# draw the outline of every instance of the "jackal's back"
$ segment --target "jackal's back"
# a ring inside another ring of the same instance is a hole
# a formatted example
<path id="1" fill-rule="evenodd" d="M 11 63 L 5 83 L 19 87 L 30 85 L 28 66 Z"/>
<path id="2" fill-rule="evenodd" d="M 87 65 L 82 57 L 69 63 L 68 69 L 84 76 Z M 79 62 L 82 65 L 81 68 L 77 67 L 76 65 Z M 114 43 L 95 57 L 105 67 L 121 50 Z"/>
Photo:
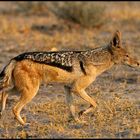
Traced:
<path id="1" fill-rule="evenodd" d="M 14 58 L 13 59 L 17 60 L 15 61 L 20 61 L 26 59 L 27 59 L 40 63 L 51 65 L 61 65 L 67 67 L 72 67 L 74 61 L 77 59 L 77 61 L 82 61 L 86 60 L 89 61 L 97 62 L 97 63 L 106 59 L 105 57 L 109 56 L 108 54 L 108 52 L 109 54 L 107 45 L 106 47 L 98 48 L 93 49 L 84 51 L 66 51 L 50 52 L 27 52 L 19 55 Z"/>

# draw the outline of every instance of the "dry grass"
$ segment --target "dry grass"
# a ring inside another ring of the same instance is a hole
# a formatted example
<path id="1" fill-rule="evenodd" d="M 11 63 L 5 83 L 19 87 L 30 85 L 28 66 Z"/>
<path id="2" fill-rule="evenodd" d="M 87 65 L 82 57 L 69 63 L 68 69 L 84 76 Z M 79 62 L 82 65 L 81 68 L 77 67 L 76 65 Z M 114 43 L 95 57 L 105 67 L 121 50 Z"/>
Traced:
<path id="1" fill-rule="evenodd" d="M 7 124 L 12 122 L 10 120 L 5 124 L 1 125 L 1 129 L 8 132 L 1 136 L 3 137 L 12 138 L 92 138 L 129 138 L 139 138 L 140 129 L 139 116 L 140 118 L 139 108 L 135 104 L 135 103 L 131 101 L 127 98 L 123 97 L 123 93 L 119 95 L 117 94 L 111 97 L 111 99 L 105 101 L 104 94 L 99 96 L 97 100 L 98 100 L 99 104 L 98 108 L 91 113 L 82 117 L 82 118 L 88 122 L 85 124 L 80 124 L 73 121 L 68 121 L 69 119 L 68 108 L 65 103 L 64 98 L 61 97 L 61 102 L 59 98 L 55 98 L 55 100 L 47 101 L 47 103 L 43 102 L 34 104 L 33 102 L 30 106 L 23 112 L 28 114 L 29 119 L 33 118 L 35 119 L 30 120 L 31 124 L 28 128 L 18 126 L 18 123 L 14 124 L 14 126 L 10 126 Z M 77 106 L 77 110 L 83 106 L 86 106 L 81 99 L 75 99 L 75 103 L 78 107 Z M 14 131 L 12 134 L 8 133 L 12 128 Z M 29 117 L 31 114 L 34 117 Z"/>
<path id="2" fill-rule="evenodd" d="M 81 119 L 88 121 L 86 124 L 80 124 L 73 121 L 69 121 L 69 112 L 68 107 L 65 103 L 65 97 L 63 89 L 61 85 L 55 85 L 46 87 L 42 85 L 37 96 L 22 110 L 22 115 L 26 121 L 32 124 L 28 127 L 21 127 L 14 118 L 14 116 L 11 110 L 15 103 L 19 97 L 14 96 L 10 96 L 4 114 L 0 120 L 0 138 L 140 138 L 140 106 L 139 93 L 140 89 L 139 85 L 140 83 L 139 70 L 134 70 L 125 66 L 114 66 L 113 68 L 99 76 L 96 80 L 87 90 L 88 93 L 97 100 L 98 105 L 97 109 L 93 109 L 93 111 L 87 115 L 83 115 Z M 26 51 L 49 50 L 81 50 L 98 47 L 107 43 L 111 38 L 111 34 L 118 28 L 122 33 L 124 46 L 126 46 L 130 53 L 140 59 L 140 50 L 139 46 L 140 42 L 139 23 L 139 7 L 140 3 L 123 3 L 105 2 L 103 3 L 107 10 L 107 15 L 110 19 L 110 22 L 105 23 L 101 28 L 89 29 L 82 28 L 78 25 L 70 23 L 66 20 L 59 19 L 48 10 L 48 14 L 42 14 L 38 16 L 35 11 L 28 14 L 13 14 L 0 12 L 0 26 L 1 24 L 0 33 L 0 51 L 2 52 L 0 56 L 0 65 L 1 69 L 13 56 Z M 77 112 L 82 109 L 89 106 L 81 99 L 75 96 L 75 103 Z M 7 4 L 3 3 L 3 7 L 7 7 L 7 9 L 19 9 L 19 6 L 15 3 L 9 3 L 9 8 Z M 47 7 L 51 6 L 51 4 L 47 2 Z M 1 10 L 2 3 L 0 7 Z"/>

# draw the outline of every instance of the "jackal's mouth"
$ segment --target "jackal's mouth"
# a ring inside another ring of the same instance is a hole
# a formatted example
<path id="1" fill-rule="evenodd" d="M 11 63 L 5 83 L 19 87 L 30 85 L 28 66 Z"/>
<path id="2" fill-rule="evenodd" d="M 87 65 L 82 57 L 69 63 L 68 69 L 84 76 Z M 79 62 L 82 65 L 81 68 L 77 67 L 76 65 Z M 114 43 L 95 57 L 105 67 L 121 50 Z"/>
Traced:
<path id="1" fill-rule="evenodd" d="M 126 63 L 124 64 L 132 68 L 140 68 L 140 63 L 138 62 L 134 63 L 136 64 L 130 64 Z"/>

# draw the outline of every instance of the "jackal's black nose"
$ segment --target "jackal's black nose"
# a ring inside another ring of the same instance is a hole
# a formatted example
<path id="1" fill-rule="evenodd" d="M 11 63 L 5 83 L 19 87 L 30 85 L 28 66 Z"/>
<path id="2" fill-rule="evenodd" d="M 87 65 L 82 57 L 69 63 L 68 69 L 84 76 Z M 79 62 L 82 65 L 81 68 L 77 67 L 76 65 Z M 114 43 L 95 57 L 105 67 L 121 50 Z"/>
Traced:
<path id="1" fill-rule="evenodd" d="M 140 66 L 140 63 L 138 62 L 137 61 L 137 66 Z"/>

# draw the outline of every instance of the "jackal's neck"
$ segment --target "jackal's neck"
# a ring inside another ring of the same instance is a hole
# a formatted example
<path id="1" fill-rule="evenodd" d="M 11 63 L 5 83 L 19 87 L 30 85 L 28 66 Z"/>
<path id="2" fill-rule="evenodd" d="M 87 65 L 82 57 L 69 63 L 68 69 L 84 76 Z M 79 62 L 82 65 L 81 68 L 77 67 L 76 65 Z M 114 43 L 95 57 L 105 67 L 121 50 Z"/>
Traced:
<path id="1" fill-rule="evenodd" d="M 112 60 L 112 56 L 110 51 L 108 47 L 107 45 L 106 47 L 102 47 L 94 49 L 92 49 L 81 53 L 83 54 L 85 58 L 83 58 L 87 60 L 85 61 L 89 61 L 93 63 L 94 64 L 99 65 L 104 64 L 111 61 Z"/>
<path id="2" fill-rule="evenodd" d="M 87 64 L 89 63 L 96 67 L 98 75 L 99 74 L 100 74 L 110 68 L 114 65 L 114 62 L 112 60 L 112 55 L 108 47 L 109 46 L 105 47 L 94 49 L 84 52 L 85 59 Z"/>

